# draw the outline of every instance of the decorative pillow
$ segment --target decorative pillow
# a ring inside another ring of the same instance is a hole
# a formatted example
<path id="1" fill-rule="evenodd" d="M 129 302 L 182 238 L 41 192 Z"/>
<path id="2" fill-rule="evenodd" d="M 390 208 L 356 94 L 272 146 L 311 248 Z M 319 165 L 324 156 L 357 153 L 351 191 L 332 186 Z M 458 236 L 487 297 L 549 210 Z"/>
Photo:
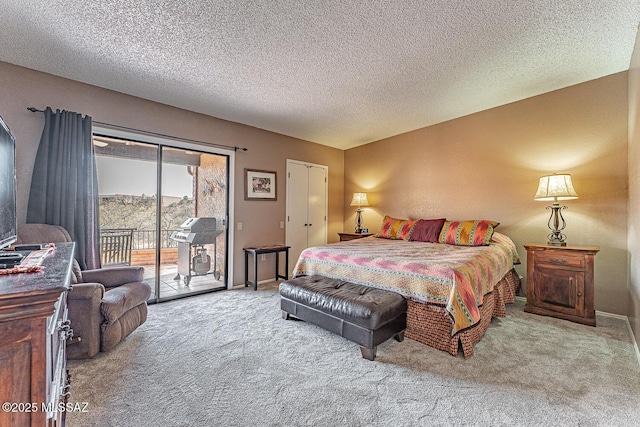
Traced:
<path id="1" fill-rule="evenodd" d="M 437 242 L 442 228 L 446 220 L 444 217 L 440 219 L 428 219 L 430 220 L 422 219 L 418 220 L 407 240 L 411 241 L 430 242 L 434 243 Z"/>
<path id="2" fill-rule="evenodd" d="M 468 221 L 446 221 L 441 230 L 438 241 L 441 243 L 466 246 L 475 246 L 488 245 L 494 232 L 494 228 L 498 226 L 498 222 L 486 220 L 470 220 Z"/>
<path id="3" fill-rule="evenodd" d="M 383 220 L 382 226 L 380 230 L 376 235 L 376 237 L 399 240 L 406 240 L 411 233 L 417 221 L 416 220 L 396 219 L 386 215 Z"/>

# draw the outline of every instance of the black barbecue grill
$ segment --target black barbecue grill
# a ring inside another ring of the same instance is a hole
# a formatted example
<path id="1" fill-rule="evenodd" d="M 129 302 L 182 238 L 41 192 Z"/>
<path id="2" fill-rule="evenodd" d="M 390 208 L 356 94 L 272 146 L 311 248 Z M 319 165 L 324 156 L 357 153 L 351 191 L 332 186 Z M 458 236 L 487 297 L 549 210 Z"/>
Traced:
<path id="1" fill-rule="evenodd" d="M 192 276 L 199 276 L 213 273 L 216 280 L 220 280 L 220 272 L 217 271 L 216 259 L 217 248 L 216 243 L 217 236 L 223 233 L 223 230 L 216 230 L 216 218 L 203 217 L 201 218 L 189 218 L 180 226 L 181 230 L 174 231 L 170 238 L 178 243 L 178 257 L 177 274 L 174 280 L 179 280 L 183 275 L 185 285 L 189 285 Z M 213 270 L 211 267 L 211 258 L 207 253 L 206 244 L 214 244 L 213 259 Z"/>

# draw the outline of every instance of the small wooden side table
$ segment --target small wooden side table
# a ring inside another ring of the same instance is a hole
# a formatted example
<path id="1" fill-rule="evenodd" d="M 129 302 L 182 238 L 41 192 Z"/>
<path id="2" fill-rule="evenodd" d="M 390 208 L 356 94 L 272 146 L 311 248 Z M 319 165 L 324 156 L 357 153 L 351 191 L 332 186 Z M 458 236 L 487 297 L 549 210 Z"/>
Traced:
<path id="1" fill-rule="evenodd" d="M 289 252 L 290 246 L 276 245 L 270 245 L 272 246 L 250 247 L 243 248 L 245 256 L 245 287 L 252 286 L 256 291 L 258 286 L 258 255 L 270 253 L 275 253 L 275 266 L 276 280 L 280 278 L 288 280 L 289 260 Z M 253 255 L 253 268 L 254 278 L 253 282 L 248 280 L 248 266 L 249 262 L 248 257 L 250 253 Z M 285 274 L 281 275 L 279 272 L 279 252 L 285 252 Z"/>
<path id="2" fill-rule="evenodd" d="M 340 238 L 340 242 L 363 238 L 366 237 L 373 235 L 373 233 L 338 233 Z"/>
<path id="3" fill-rule="evenodd" d="M 594 307 L 594 258 L 599 250 L 599 246 L 579 246 L 575 245 L 559 246 L 533 243 L 524 245 L 527 251 L 527 300 L 525 308 L 525 312 L 555 317 L 596 327 L 596 319 Z"/>

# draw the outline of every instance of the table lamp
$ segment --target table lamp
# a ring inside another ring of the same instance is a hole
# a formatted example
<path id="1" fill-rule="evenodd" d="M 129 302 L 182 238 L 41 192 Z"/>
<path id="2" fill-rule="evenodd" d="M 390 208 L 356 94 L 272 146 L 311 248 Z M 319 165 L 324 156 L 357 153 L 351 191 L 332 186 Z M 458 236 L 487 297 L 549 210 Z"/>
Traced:
<path id="1" fill-rule="evenodd" d="M 363 192 L 354 192 L 350 205 L 351 206 L 357 206 L 355 224 L 356 224 L 355 231 L 357 233 L 362 233 L 362 211 L 361 206 L 369 206 L 367 197 L 367 193 Z"/>
<path id="2" fill-rule="evenodd" d="M 566 236 L 560 232 L 566 227 L 566 223 L 560 211 L 567 208 L 567 206 L 560 206 L 558 200 L 568 200 L 577 199 L 578 196 L 573 187 L 570 174 L 553 174 L 540 177 L 539 185 L 534 199 L 538 201 L 553 201 L 552 205 L 546 207 L 546 209 L 551 210 L 551 215 L 548 222 L 548 228 L 552 231 L 548 236 L 548 245 L 557 246 L 566 246 Z"/>

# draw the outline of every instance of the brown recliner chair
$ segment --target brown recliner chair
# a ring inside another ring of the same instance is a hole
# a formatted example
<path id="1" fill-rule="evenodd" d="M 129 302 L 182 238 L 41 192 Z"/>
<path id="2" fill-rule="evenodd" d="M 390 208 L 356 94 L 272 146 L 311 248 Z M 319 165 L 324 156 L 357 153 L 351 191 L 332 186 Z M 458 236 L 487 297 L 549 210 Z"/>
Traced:
<path id="1" fill-rule="evenodd" d="M 147 301 L 151 292 L 150 286 L 143 282 L 144 268 L 128 266 L 81 271 L 77 262 L 74 260 L 71 281 L 73 287 L 67 298 L 68 303 L 69 317 L 75 337 L 67 347 L 67 357 L 71 359 L 91 358 L 99 351 L 105 352 L 112 349 L 147 320 Z M 18 244 L 56 243 L 72 241 L 68 232 L 61 226 L 42 224 L 21 224 L 18 228 Z"/>

